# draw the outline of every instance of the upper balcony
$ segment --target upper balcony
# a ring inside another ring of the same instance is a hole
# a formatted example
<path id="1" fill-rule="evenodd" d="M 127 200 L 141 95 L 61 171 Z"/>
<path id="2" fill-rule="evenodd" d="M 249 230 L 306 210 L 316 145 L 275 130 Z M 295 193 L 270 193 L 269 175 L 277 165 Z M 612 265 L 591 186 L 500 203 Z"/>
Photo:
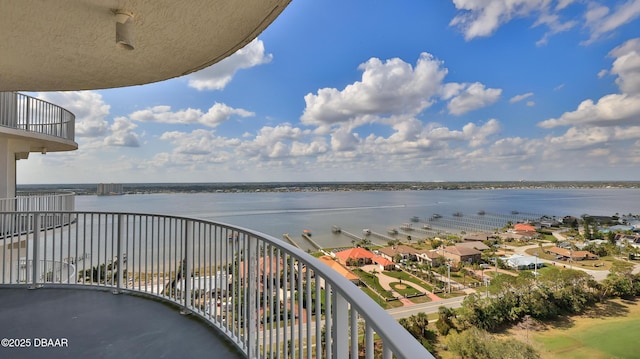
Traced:
<path id="1" fill-rule="evenodd" d="M 26 143 L 30 152 L 50 152 L 77 150 L 78 146 L 74 141 L 75 133 L 75 115 L 61 107 L 42 100 L 19 93 L 11 92 L 0 92 L 0 134 L 13 139 Z"/>
<path id="2" fill-rule="evenodd" d="M 26 354 L 67 357 L 148 357 L 171 356 L 201 357 L 292 358 L 434 358 L 431 354 L 397 322 L 366 294 L 341 275 L 301 250 L 281 240 L 246 229 L 208 221 L 181 217 L 144 214 L 88 212 L 0 212 L 0 223 L 25 223 L 35 230 L 25 233 L 6 234 L 0 241 L 0 323 L 0 336 L 7 338 L 30 338 L 32 343 L 11 342 L 31 346 L 24 348 L 0 348 L 10 354 Z M 53 348 L 34 348 L 35 339 L 66 339 L 67 345 Z M 49 228 L 44 223 L 53 215 L 75 218 L 72 225 Z M 170 308 L 180 311 L 185 317 L 172 315 Z"/>

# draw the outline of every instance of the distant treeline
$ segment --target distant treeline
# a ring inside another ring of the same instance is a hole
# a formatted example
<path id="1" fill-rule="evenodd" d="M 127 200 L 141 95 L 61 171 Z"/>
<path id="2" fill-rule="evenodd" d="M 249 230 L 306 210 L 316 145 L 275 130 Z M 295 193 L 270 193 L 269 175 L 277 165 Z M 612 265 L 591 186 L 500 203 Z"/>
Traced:
<path id="1" fill-rule="evenodd" d="M 640 182 L 634 181 L 537 181 L 533 182 L 524 181 L 478 182 L 269 182 L 261 183 L 257 182 L 241 183 L 135 183 L 123 184 L 124 193 L 184 193 L 221 192 L 225 193 L 244 192 L 315 192 L 338 191 L 386 191 L 409 190 L 467 190 L 490 189 L 539 189 L 572 188 L 580 189 L 589 188 L 640 188 Z M 96 194 L 97 184 L 36 184 L 32 185 L 18 185 L 18 191 L 44 191 L 65 190 L 72 191 L 79 195 L 89 195 Z"/>

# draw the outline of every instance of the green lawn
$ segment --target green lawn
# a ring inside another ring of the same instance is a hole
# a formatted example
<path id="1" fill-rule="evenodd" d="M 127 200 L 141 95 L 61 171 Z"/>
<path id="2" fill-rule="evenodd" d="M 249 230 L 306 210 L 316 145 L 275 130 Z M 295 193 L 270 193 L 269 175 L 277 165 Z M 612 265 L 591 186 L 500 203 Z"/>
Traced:
<path id="1" fill-rule="evenodd" d="M 407 285 L 405 280 L 405 283 L 395 282 L 388 283 L 391 287 L 392 288 L 401 295 L 404 296 L 412 296 L 417 295 L 423 293 L 415 288 L 408 284 Z"/>
<path id="2" fill-rule="evenodd" d="M 629 304 L 615 302 L 608 305 L 620 305 L 617 311 L 621 308 L 630 311 L 625 315 L 617 315 L 613 316 L 605 315 L 597 317 L 577 317 L 569 327 L 565 326 L 541 332 L 533 336 L 534 340 L 542 348 L 539 348 L 542 357 L 551 359 L 560 358 L 632 358 L 640 356 L 640 346 L 637 338 L 640 331 L 640 307 L 637 303 Z"/>
<path id="3" fill-rule="evenodd" d="M 428 283 L 419 279 L 418 279 L 403 271 L 384 271 L 383 274 L 398 279 L 402 279 L 400 280 L 406 281 L 417 284 L 421 287 L 430 291 L 433 291 L 433 286 Z"/>
<path id="4" fill-rule="evenodd" d="M 359 276 L 359 278 L 371 288 L 385 298 L 389 298 L 394 297 L 390 291 L 384 289 L 380 284 L 378 278 L 374 275 L 358 268 L 353 270 L 354 273 Z"/>

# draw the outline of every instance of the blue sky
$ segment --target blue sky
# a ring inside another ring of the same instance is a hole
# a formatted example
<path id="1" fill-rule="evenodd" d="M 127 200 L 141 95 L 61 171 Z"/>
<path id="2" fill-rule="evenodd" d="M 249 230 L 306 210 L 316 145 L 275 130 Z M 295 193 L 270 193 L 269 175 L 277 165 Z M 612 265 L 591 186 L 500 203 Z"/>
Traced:
<path id="1" fill-rule="evenodd" d="M 80 149 L 67 153 L 31 154 L 28 160 L 18 161 L 18 183 L 325 181 L 607 180 L 638 180 L 640 173 L 640 0 L 606 1 L 573 0 L 325 1 L 295 0 L 256 40 L 222 62 L 194 74 L 154 84 L 110 90 L 31 94 L 69 109 L 76 114 L 76 140 Z"/>

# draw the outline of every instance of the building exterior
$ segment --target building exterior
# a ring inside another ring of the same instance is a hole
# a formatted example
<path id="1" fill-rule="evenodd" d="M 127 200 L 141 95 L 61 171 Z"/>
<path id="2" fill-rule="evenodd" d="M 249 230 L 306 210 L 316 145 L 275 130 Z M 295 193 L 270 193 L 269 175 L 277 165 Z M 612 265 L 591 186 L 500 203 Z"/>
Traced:
<path id="1" fill-rule="evenodd" d="M 410 260 L 417 261 L 417 256 L 418 250 L 412 247 L 405 245 L 395 245 L 391 246 L 385 247 L 378 249 L 378 251 L 382 257 L 390 261 L 395 261 L 398 255 L 400 259 L 406 260 Z"/>
<path id="2" fill-rule="evenodd" d="M 114 183 L 99 183 L 97 186 L 97 192 L 96 190 L 97 195 L 101 196 L 108 195 L 121 195 L 124 193 L 122 184 Z"/>
<path id="3" fill-rule="evenodd" d="M 556 255 L 558 259 L 565 260 L 581 261 L 582 260 L 595 260 L 599 258 L 598 256 L 590 252 L 582 250 L 574 250 L 556 247 L 545 247 L 544 249 L 545 253 L 550 254 Z"/>
<path id="4" fill-rule="evenodd" d="M 527 270 L 538 269 L 544 266 L 543 262 L 538 260 L 537 256 L 527 256 L 516 254 L 514 254 L 509 257 L 503 259 L 506 265 L 512 269 L 521 270 Z"/>
<path id="5" fill-rule="evenodd" d="M 448 246 L 443 249 L 443 256 L 447 259 L 453 262 L 454 264 L 462 262 L 471 263 L 478 263 L 481 259 L 481 252 L 475 249 L 464 246 Z"/>

